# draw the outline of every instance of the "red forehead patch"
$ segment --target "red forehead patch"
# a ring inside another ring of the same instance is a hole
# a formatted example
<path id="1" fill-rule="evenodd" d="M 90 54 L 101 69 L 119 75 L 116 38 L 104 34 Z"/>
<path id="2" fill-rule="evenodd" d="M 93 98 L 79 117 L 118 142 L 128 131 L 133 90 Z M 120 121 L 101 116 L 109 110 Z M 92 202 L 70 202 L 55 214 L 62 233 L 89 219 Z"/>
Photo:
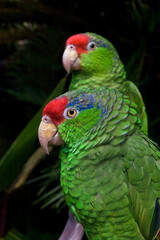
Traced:
<path id="1" fill-rule="evenodd" d="M 80 56 L 82 53 L 86 53 L 88 52 L 87 47 L 89 41 L 89 37 L 85 34 L 78 34 L 74 35 L 69 38 L 68 39 L 66 42 L 66 46 L 69 45 L 73 45 L 75 46 L 78 53 Z"/>
<path id="2" fill-rule="evenodd" d="M 89 38 L 86 34 L 78 34 L 74 35 L 69 38 L 68 39 L 66 42 L 66 46 L 70 44 L 72 44 L 76 46 L 87 46 Z"/>
<path id="3" fill-rule="evenodd" d="M 49 102 L 46 106 L 43 111 L 42 116 L 46 115 L 50 117 L 54 124 L 58 126 L 62 121 L 64 121 L 63 113 L 65 109 L 68 104 L 69 98 L 68 100 L 66 96 L 62 98 L 57 98 Z"/>

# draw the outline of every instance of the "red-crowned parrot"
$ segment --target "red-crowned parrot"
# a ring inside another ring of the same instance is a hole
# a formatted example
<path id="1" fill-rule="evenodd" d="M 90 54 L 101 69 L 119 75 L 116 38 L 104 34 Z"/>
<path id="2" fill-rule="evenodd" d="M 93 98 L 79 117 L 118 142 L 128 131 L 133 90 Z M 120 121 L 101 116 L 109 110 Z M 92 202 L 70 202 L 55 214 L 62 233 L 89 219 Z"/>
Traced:
<path id="1" fill-rule="evenodd" d="M 113 45 L 106 39 L 99 35 L 94 33 L 85 33 L 81 34 L 77 34 L 70 37 L 68 39 L 66 42 L 66 47 L 63 56 L 63 65 L 67 72 L 71 72 L 72 78 L 69 90 L 98 87 L 104 86 L 105 87 L 109 87 L 119 91 L 130 97 L 131 101 L 137 104 L 138 115 L 142 123 L 142 130 L 146 135 L 148 132 L 148 126 L 147 117 L 143 100 L 141 95 L 138 89 L 134 83 L 126 79 L 126 72 L 117 52 Z"/>
<path id="2" fill-rule="evenodd" d="M 60 153 L 61 167 L 61 171 L 60 178 L 63 192 L 67 203 L 72 213 L 80 224 L 82 224 L 86 234 L 89 240 L 147 240 L 155 239 L 160 227 L 160 208 L 159 204 L 160 192 L 160 152 L 157 145 L 144 134 L 141 130 L 141 124 L 138 117 L 136 105 L 130 101 L 129 97 L 118 91 L 112 89 L 101 87 L 103 88 L 83 89 L 79 89 L 68 92 L 53 100 L 47 104 L 43 111 L 42 118 L 39 128 L 39 137 L 40 143 L 43 149 L 48 153 L 48 144 L 59 145 L 63 145 Z"/>

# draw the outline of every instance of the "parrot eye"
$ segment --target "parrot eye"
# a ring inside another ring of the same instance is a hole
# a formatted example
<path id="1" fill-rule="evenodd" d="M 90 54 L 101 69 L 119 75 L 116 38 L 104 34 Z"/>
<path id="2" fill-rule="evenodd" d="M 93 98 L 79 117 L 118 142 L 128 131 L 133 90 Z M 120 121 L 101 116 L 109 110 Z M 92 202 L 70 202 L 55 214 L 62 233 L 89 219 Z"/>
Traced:
<path id="1" fill-rule="evenodd" d="M 68 117 L 74 117 L 77 113 L 78 112 L 74 109 L 70 109 L 70 111 L 69 109 L 67 113 Z"/>
<path id="2" fill-rule="evenodd" d="M 97 48 L 95 43 L 94 42 L 90 42 L 87 47 L 88 50 L 91 51 L 95 50 Z"/>
<path id="3" fill-rule="evenodd" d="M 75 117 L 76 117 L 79 112 L 77 109 L 73 108 L 67 108 L 66 110 L 65 108 L 64 114 L 63 114 L 65 118 L 70 119 L 74 118 Z"/>

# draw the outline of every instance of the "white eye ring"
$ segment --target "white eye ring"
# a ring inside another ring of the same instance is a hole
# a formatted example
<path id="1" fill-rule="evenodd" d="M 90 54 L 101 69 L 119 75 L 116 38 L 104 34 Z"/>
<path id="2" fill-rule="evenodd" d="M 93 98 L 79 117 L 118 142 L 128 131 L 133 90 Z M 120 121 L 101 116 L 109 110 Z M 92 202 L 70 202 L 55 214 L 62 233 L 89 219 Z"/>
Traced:
<path id="1" fill-rule="evenodd" d="M 97 47 L 95 43 L 93 42 L 91 42 L 87 45 L 87 49 L 90 51 L 94 51 Z"/>
<path id="2" fill-rule="evenodd" d="M 79 111 L 75 108 L 69 107 L 65 109 L 63 114 L 64 118 L 68 119 L 72 119 L 76 117 L 79 113 Z"/>
<path id="3" fill-rule="evenodd" d="M 42 117 L 42 121 L 46 123 L 51 123 L 52 121 L 50 117 L 46 115 L 45 115 Z"/>
<path id="4" fill-rule="evenodd" d="M 77 49 L 76 48 L 73 44 L 71 44 L 67 45 L 66 49 L 67 48 L 73 51 Z"/>

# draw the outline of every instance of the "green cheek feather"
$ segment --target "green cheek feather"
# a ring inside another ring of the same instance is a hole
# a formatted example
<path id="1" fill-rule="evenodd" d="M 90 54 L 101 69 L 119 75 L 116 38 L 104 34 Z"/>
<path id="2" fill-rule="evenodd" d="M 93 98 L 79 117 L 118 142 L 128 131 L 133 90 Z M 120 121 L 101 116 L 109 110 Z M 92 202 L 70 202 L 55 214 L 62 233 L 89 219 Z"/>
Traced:
<path id="1" fill-rule="evenodd" d="M 58 130 L 63 140 L 67 143 L 73 142 L 72 143 L 73 146 L 76 142 L 77 144 L 79 140 L 86 137 L 86 133 L 94 127 L 98 121 L 100 117 L 101 111 L 100 109 L 98 110 L 94 108 L 81 112 L 76 118 L 72 119 L 68 119 L 64 122 L 58 127 Z"/>

